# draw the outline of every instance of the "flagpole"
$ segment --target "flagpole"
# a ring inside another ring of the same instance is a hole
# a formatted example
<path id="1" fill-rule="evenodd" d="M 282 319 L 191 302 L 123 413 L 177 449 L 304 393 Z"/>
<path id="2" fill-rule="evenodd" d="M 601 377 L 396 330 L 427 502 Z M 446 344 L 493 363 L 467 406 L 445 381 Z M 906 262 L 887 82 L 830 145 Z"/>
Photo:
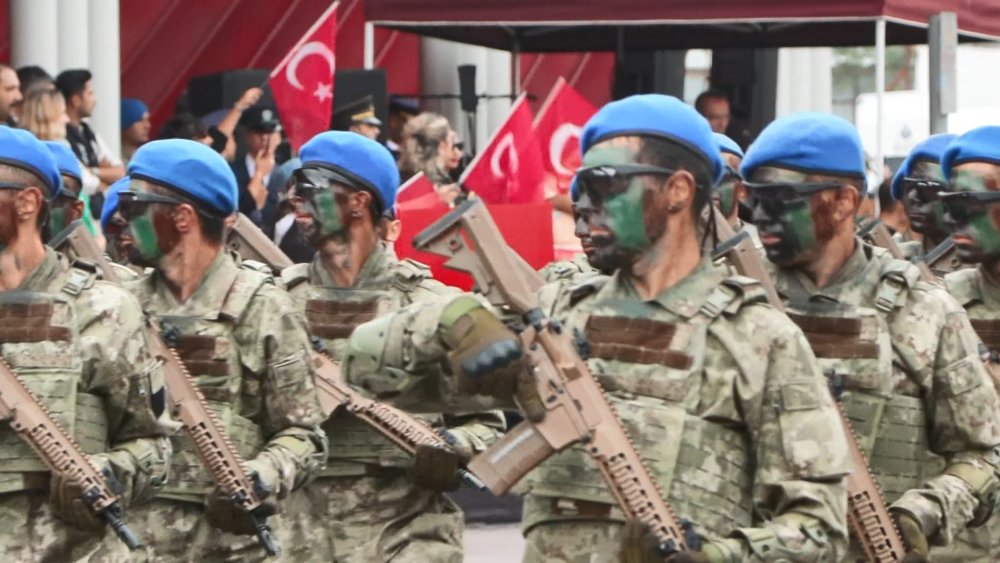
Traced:
<path id="1" fill-rule="evenodd" d="M 484 152 L 481 152 L 476 154 L 466 167 L 458 182 L 458 184 L 464 188 L 465 181 L 472 170 L 474 170 L 479 161 L 483 156 Z M 508 114 L 508 120 L 512 114 L 513 115 L 518 108 L 520 104 L 525 103 L 526 99 L 526 95 L 522 94 L 517 97 Z M 495 131 L 493 131 L 485 146 L 490 147 L 496 140 L 502 127 L 498 127 Z"/>

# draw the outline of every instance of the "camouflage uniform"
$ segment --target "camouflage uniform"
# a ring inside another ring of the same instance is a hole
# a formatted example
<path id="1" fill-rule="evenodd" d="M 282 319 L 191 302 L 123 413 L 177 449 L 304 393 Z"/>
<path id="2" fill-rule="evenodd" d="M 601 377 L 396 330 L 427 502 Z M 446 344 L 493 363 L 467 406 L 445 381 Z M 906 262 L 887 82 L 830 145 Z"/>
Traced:
<path id="1" fill-rule="evenodd" d="M 960 261 L 953 247 L 934 259 L 934 262 L 930 266 L 933 273 L 939 277 L 943 277 L 949 273 L 961 270 L 969 267 Z M 912 262 L 918 259 L 923 259 L 936 248 L 925 248 L 923 241 L 908 241 L 897 243 L 904 258 Z"/>
<path id="2" fill-rule="evenodd" d="M 288 552 L 293 560 L 331 561 L 331 553 L 316 552 L 315 545 L 328 545 L 338 562 L 376 561 L 461 563 L 463 518 L 461 510 L 444 495 L 415 486 L 406 473 L 412 458 L 354 416 L 341 411 L 330 415 L 323 427 L 332 442 L 327 467 L 299 495 L 307 498 L 303 522 L 288 534 L 303 541 L 284 541 L 290 548 L 294 542 L 302 546 L 301 552 Z M 348 336 L 357 324 L 416 302 L 434 299 L 456 291 L 431 279 L 428 268 L 411 260 L 399 261 L 381 242 L 364 264 L 352 288 L 338 288 L 318 255 L 311 264 L 298 264 L 282 271 L 282 279 L 304 312 L 313 335 L 321 339 L 335 359 L 342 359 Z M 502 413 L 461 416 L 421 415 L 429 424 L 448 431 L 456 440 L 456 447 L 469 456 L 484 450 L 503 432 Z"/>
<path id="3" fill-rule="evenodd" d="M 949 292 L 966 310 L 972 325 L 983 342 L 990 355 L 991 361 L 989 365 L 992 373 L 994 385 L 1000 389 L 1000 376 L 998 372 L 996 352 L 1000 352 L 1000 292 L 1000 286 L 980 266 L 951 273 L 945 276 L 945 283 Z M 980 528 L 972 529 L 957 537 L 951 556 L 947 559 L 937 552 L 931 554 L 934 561 L 966 561 L 973 562 L 1000 561 L 1000 519 L 995 515 L 988 523 Z"/>
<path id="4" fill-rule="evenodd" d="M 107 460 L 125 489 L 121 496 L 126 506 L 133 505 L 124 518 L 131 526 L 137 503 L 150 499 L 165 482 L 171 447 L 164 421 L 164 389 L 160 367 L 148 353 L 141 310 L 134 299 L 118 287 L 98 280 L 94 270 L 81 263 L 71 266 L 65 258 L 47 247 L 43 261 L 23 282 L 17 291 L 0 292 L 0 338 L 3 355 L 27 386 L 43 401 L 56 419 L 76 439 L 84 451 Z M 48 504 L 49 470 L 6 423 L 0 426 L 0 527 L 0 557 L 5 561 L 125 561 L 129 555 L 123 543 L 110 530 L 100 534 L 81 531 L 56 518 Z M 92 555 L 100 547 L 104 555 Z"/>
<path id="5" fill-rule="evenodd" d="M 820 289 L 801 271 L 777 267 L 768 261 L 778 290 L 786 301 L 788 315 L 802 326 L 827 377 L 843 392 L 843 404 L 887 501 L 917 519 L 932 545 L 946 545 L 962 529 L 981 524 L 990 513 L 997 488 L 995 446 L 1000 443 L 1000 402 L 977 352 L 977 340 L 964 311 L 943 289 L 921 282 L 916 267 L 905 261 L 892 259 L 886 250 L 872 247 L 858 240 L 855 252 L 828 286 Z"/>
<path id="6" fill-rule="evenodd" d="M 588 365 L 607 391 L 653 475 L 677 513 L 693 522 L 698 533 L 719 545 L 731 560 L 761 561 L 783 556 L 795 561 L 832 561 L 844 556 L 847 544 L 845 490 L 841 478 L 851 466 L 834 405 L 801 330 L 766 304 L 763 289 L 752 279 L 727 276 L 705 259 L 697 270 L 653 300 L 640 299 L 626 275 L 597 276 L 578 284 L 562 282 L 541 288 L 542 305 L 566 326 L 586 334 L 591 352 Z M 523 525 L 528 544 L 524 561 L 594 562 L 614 561 L 623 518 L 594 464 L 579 446 L 551 457 L 528 476 Z M 386 366 L 399 366 L 416 375 L 424 362 L 434 361 L 444 353 L 436 325 L 446 304 L 430 304 L 400 311 L 392 321 L 377 323 L 388 332 L 383 358 Z M 347 373 L 351 383 L 414 403 L 439 400 L 459 406 L 448 380 L 436 381 L 417 375 L 402 379 L 381 371 L 358 370 Z"/>
<path id="7" fill-rule="evenodd" d="M 221 251 L 211 264 L 195 293 L 183 303 L 178 303 L 158 271 L 151 271 L 128 285 L 148 313 L 158 317 L 168 338 L 173 331 L 173 345 L 244 459 L 262 459 L 280 470 L 279 500 L 316 473 L 325 458 L 326 440 L 319 426 L 323 418 L 313 380 L 310 342 L 304 322 L 289 295 L 275 286 L 269 274 L 245 265 L 237 266 L 229 254 Z M 163 492 L 135 519 L 147 544 L 147 556 L 154 560 L 244 561 L 265 560 L 266 555 L 254 536 L 235 535 L 214 529 L 204 518 L 204 499 L 215 486 L 185 433 L 174 439 L 175 454 L 169 481 Z M 286 516 L 284 512 L 271 519 L 274 524 Z"/>
<path id="8" fill-rule="evenodd" d="M 600 274 L 589 262 L 585 254 L 581 251 L 570 260 L 551 262 L 538 272 L 547 283 L 564 280 L 574 280 Z"/>

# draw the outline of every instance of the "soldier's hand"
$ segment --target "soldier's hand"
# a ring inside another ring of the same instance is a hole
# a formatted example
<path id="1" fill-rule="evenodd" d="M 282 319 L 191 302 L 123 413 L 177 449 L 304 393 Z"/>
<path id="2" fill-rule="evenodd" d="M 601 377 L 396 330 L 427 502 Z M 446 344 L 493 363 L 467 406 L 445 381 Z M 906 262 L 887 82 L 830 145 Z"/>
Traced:
<path id="1" fill-rule="evenodd" d="M 279 509 L 275 493 L 279 477 L 276 471 L 269 463 L 256 460 L 246 462 L 246 469 L 248 474 L 254 482 L 262 502 L 252 515 L 233 502 L 231 498 L 218 488 L 210 494 L 206 502 L 205 517 L 210 525 L 222 531 L 240 535 L 251 535 L 257 533 L 253 515 L 262 519 L 278 513 Z"/>
<path id="2" fill-rule="evenodd" d="M 60 473 L 53 472 L 50 481 L 50 505 L 55 515 L 78 529 L 91 532 L 99 532 L 104 529 L 104 520 L 82 500 L 83 490 Z M 109 462 L 103 456 L 95 455 L 90 457 L 92 464 L 106 477 L 110 489 L 116 494 L 122 494 L 122 487 L 113 473 Z"/>
<path id="3" fill-rule="evenodd" d="M 462 459 L 460 455 L 452 449 L 426 445 L 422 445 L 417 448 L 414 457 L 414 464 L 411 471 L 412 481 L 419 487 L 438 492 L 454 491 L 460 487 L 461 481 L 458 471 L 461 465 Z"/>
<path id="4" fill-rule="evenodd" d="M 908 551 L 902 563 L 922 563 L 928 561 L 927 556 L 929 552 L 929 545 L 926 537 L 919 522 L 908 514 L 903 512 L 893 512 L 897 527 L 904 542 L 907 545 Z"/>
<path id="5" fill-rule="evenodd" d="M 459 378 L 459 388 L 463 393 L 489 395 L 502 400 L 515 399 L 529 420 L 537 422 L 544 417 L 545 409 L 537 390 L 530 367 L 525 360 L 520 338 L 495 316 L 470 297 L 461 297 L 448 307 L 453 311 L 444 315 L 450 318 L 446 326 L 446 339 L 449 347 L 448 358 L 452 370 Z"/>

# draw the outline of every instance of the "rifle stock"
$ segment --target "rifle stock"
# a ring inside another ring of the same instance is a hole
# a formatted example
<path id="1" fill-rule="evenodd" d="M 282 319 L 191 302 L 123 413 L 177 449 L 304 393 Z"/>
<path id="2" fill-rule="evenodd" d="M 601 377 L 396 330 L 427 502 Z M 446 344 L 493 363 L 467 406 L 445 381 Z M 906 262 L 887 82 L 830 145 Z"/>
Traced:
<path id="1" fill-rule="evenodd" d="M 416 249 L 448 257 L 447 267 L 464 271 L 472 275 L 481 291 L 497 306 L 503 306 L 523 317 L 528 327 L 521 333 L 522 345 L 534 370 L 539 393 L 545 400 L 547 413 L 539 423 L 524 421 L 469 464 L 495 494 L 503 494 L 528 471 L 556 452 L 579 442 L 596 463 L 615 500 L 628 517 L 638 519 L 655 535 L 662 549 L 668 552 L 688 550 L 687 526 L 681 524 L 664 498 L 602 389 L 578 354 L 569 334 L 544 316 L 534 294 L 541 277 L 527 275 L 511 256 L 500 232 L 480 200 L 467 200 L 413 239 Z"/>
<path id="2" fill-rule="evenodd" d="M 868 462 L 859 446 L 857 437 L 840 401 L 835 400 L 855 468 L 846 478 L 848 493 L 848 522 L 851 532 L 859 543 L 868 560 L 879 563 L 900 562 L 906 554 L 905 546 L 890 515 L 878 484 L 872 475 Z M 758 252 L 753 247 L 746 232 L 734 235 L 731 227 L 719 210 L 712 205 L 717 232 L 724 241 L 716 248 L 715 257 L 724 256 L 739 274 L 756 279 L 767 289 L 769 303 L 779 310 L 784 310 L 784 306 Z M 877 231 L 879 227 L 888 236 L 885 225 L 870 225 Z M 895 243 L 889 238 L 889 243 Z"/>
<path id="3" fill-rule="evenodd" d="M 95 241 L 86 228 L 82 220 L 77 220 L 72 222 L 49 241 L 49 246 L 65 254 L 71 258 L 81 258 L 92 262 L 100 271 L 104 279 L 116 283 L 120 281 Z"/>
<path id="4" fill-rule="evenodd" d="M 235 222 L 226 232 L 226 244 L 229 249 L 235 251 L 244 259 L 259 261 L 270 266 L 276 273 L 293 265 L 293 261 L 286 256 L 276 244 L 247 217 L 243 214 L 239 213 Z"/>
<path id="5" fill-rule="evenodd" d="M 52 417 L 48 411 L 22 382 L 6 360 L 0 355 L 0 419 L 6 419 L 22 440 L 34 450 L 53 473 L 57 473 L 76 485 L 83 491 L 81 499 L 92 511 L 103 519 L 130 550 L 138 549 L 142 544 L 123 520 L 124 509 L 119 498 L 113 491 L 104 475 L 97 470 L 76 442 Z"/>

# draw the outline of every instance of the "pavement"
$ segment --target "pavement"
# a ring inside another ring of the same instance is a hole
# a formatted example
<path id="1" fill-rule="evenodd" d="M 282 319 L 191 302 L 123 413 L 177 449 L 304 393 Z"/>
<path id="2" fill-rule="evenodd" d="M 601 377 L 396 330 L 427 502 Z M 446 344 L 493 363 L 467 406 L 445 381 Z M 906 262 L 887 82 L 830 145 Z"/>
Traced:
<path id="1" fill-rule="evenodd" d="M 483 525 L 479 524 L 469 524 L 466 528 L 464 534 L 465 552 L 464 563 L 516 563 L 521 561 L 524 548 L 524 541 L 517 523 Z"/>

